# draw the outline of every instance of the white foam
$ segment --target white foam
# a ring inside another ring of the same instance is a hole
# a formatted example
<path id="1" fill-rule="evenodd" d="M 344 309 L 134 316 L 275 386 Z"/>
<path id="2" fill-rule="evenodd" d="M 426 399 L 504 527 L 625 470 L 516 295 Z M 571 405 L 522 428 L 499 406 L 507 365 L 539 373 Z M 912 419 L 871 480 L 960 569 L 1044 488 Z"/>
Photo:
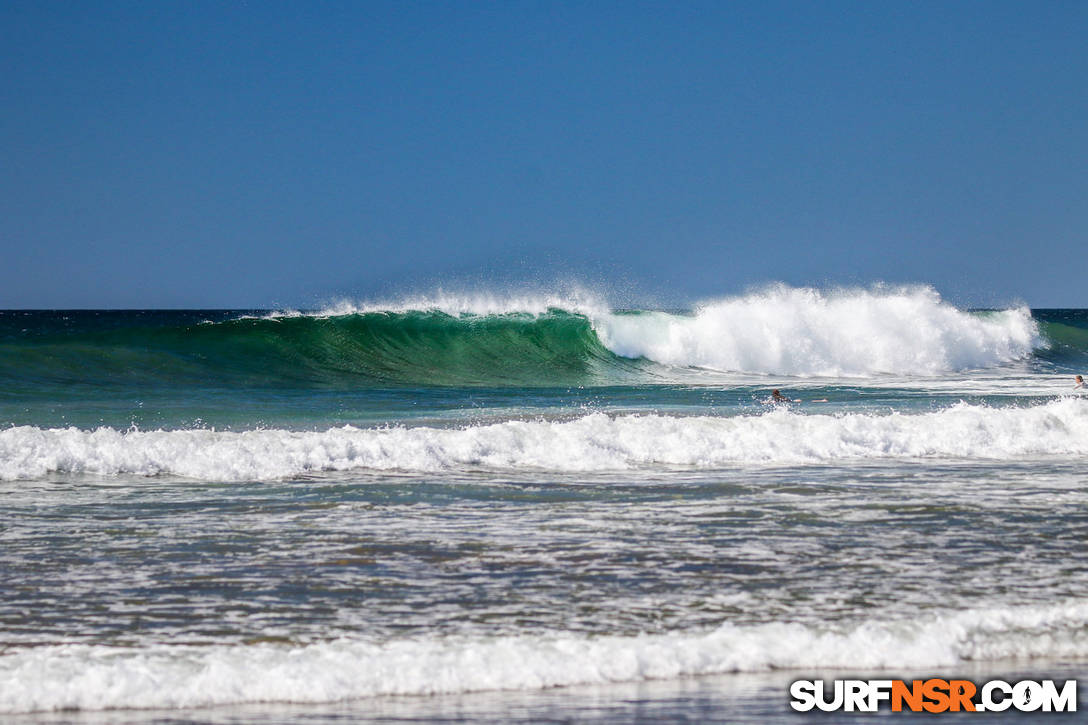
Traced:
<path id="1" fill-rule="evenodd" d="M 317 703 L 384 695 L 418 695 L 541 688 L 778 669 L 845 669 L 849 671 L 953 666 L 963 661 L 1045 657 L 1081 658 L 1088 655 L 1088 603 L 1072 602 L 1048 607 L 994 608 L 925 615 L 909 620 L 871 620 L 849 625 L 815 627 L 791 622 L 740 626 L 726 624 L 712 631 L 632 636 L 584 636 L 569 634 L 421 638 L 376 642 L 348 639 L 291 646 L 270 644 L 205 646 L 155 645 L 140 648 L 70 645 L 11 648 L 0 655 L 0 713 L 77 709 L 153 708 L 190 707 L 254 702 Z"/>
<path id="2" fill-rule="evenodd" d="M 644 357 L 667 365 L 703 367 L 726 371 L 807 376 L 869 376 L 879 374 L 935 375 L 943 372 L 990 367 L 1026 357 L 1044 342 L 1027 307 L 979 315 L 964 312 L 942 301 L 932 287 L 904 287 L 822 291 L 778 285 L 753 294 L 704 303 L 690 317 L 659 312 L 636 315 L 605 315 L 592 318 L 601 342 L 618 355 L 631 358 Z"/>
<path id="3" fill-rule="evenodd" d="M 434 472 L 474 467 L 575 472 L 640 469 L 658 467 L 723 468 L 738 464 L 804 464 L 853 459 L 943 458 L 1005 460 L 1039 456 L 1088 454 L 1088 400 L 1071 397 L 1028 408 L 992 408 L 961 403 L 942 411 L 920 414 L 803 414 L 782 410 L 735 417 L 590 414 L 571 421 L 512 421 L 461 428 L 403 427 L 361 429 L 350 426 L 314 432 L 263 430 L 236 432 L 209 430 L 140 431 L 51 429 L 22 426 L 0 431 L 0 479 L 34 479 L 53 473 L 172 475 L 211 480 L 270 480 L 325 471 L 392 470 Z"/>

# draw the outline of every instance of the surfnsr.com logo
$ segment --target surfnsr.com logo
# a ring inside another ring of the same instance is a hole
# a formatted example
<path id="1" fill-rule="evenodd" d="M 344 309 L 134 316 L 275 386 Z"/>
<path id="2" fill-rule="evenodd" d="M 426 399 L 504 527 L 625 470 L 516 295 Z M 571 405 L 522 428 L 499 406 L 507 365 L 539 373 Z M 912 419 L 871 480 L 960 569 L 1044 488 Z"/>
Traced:
<path id="1" fill-rule="evenodd" d="M 822 680 L 797 680 L 790 685 L 791 706 L 794 710 L 806 712 L 815 708 L 823 711 L 874 712 L 888 705 L 892 712 L 1000 712 L 1012 709 L 1024 712 L 1075 712 L 1077 708 L 1077 680 L 1068 680 L 1059 688 L 1053 680 L 1025 680 L 1012 683 L 1000 680 L 992 680 L 979 685 L 967 680 L 948 680 L 933 678 L 924 680 L 834 680 L 826 683 Z"/>

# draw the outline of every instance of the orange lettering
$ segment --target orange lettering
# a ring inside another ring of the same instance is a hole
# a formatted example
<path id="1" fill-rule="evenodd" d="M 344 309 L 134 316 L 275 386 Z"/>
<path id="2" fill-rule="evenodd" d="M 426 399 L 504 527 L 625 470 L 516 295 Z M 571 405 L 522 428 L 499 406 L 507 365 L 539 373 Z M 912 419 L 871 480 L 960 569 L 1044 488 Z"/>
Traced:
<path id="1" fill-rule="evenodd" d="M 925 681 L 922 688 L 923 694 L 929 701 L 922 704 L 924 708 L 927 712 L 936 713 L 945 712 L 949 707 L 949 697 L 947 693 L 949 689 L 949 683 L 945 680 L 936 678 Z"/>
<path id="2" fill-rule="evenodd" d="M 911 711 L 916 712 L 920 711 L 923 706 L 922 689 L 922 681 L 915 679 L 909 689 L 903 680 L 895 680 L 892 685 L 891 698 L 891 709 L 895 712 L 902 711 L 904 700 Z"/>
<path id="3" fill-rule="evenodd" d="M 967 680 L 952 680 L 949 682 L 950 696 L 950 709 L 957 712 L 961 709 L 971 712 L 975 711 L 975 707 L 971 699 L 976 693 L 976 688 L 974 684 Z"/>

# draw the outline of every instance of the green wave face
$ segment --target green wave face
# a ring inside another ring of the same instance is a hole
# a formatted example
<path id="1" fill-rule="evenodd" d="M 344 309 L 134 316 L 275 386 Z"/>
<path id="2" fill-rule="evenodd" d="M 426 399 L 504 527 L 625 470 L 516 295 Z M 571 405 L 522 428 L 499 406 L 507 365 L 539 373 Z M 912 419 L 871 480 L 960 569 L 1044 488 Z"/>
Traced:
<path id="1" fill-rule="evenodd" d="M 1035 358 L 1064 371 L 1088 372 L 1088 310 L 1035 310 L 1032 315 L 1039 321 L 1040 331 L 1049 344 L 1047 347 L 1035 351 Z"/>
<path id="2" fill-rule="evenodd" d="M 81 320 L 72 325 L 39 326 L 39 333 L 30 338 L 20 337 L 11 321 L 0 333 L 0 380 L 74 385 L 147 384 L 154 385 L 336 387 L 382 384 L 401 385 L 488 385 L 549 386 L 604 382 L 634 374 L 640 363 L 620 359 L 601 344 L 587 317 L 555 309 L 543 315 L 517 314 L 455 317 L 441 312 L 377 312 L 328 317 L 235 318 L 209 322 L 172 320 L 166 312 L 138 327 L 111 326 L 108 320 Z"/>

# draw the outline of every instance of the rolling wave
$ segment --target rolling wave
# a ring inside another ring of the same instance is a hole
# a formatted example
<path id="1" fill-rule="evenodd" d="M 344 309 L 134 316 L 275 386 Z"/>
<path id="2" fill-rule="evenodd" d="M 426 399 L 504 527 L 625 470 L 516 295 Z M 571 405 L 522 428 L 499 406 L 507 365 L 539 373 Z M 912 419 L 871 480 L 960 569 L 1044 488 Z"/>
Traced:
<path id="1" fill-rule="evenodd" d="M 0 345 L 0 378 L 100 385 L 133 384 L 255 386 L 321 386 L 350 387 L 372 383 L 442 385 L 566 385 L 618 378 L 639 365 L 619 358 L 601 344 L 588 318 L 559 309 L 537 315 L 524 313 L 478 316 L 452 316 L 438 311 L 368 312 L 332 316 L 316 315 L 235 318 L 216 322 L 80 331 Z"/>
<path id="2" fill-rule="evenodd" d="M 693 368 L 739 373 L 798 376 L 869 377 L 888 374 L 925 376 L 999 366 L 1046 351 L 1049 344 L 1028 309 L 967 313 L 947 304 L 929 287 L 826 291 L 778 286 L 748 295 L 706 303 L 688 312 L 614 311 L 585 299 L 494 297 L 417 299 L 389 305 L 338 305 L 322 311 L 222 316 L 205 320 L 195 313 L 146 312 L 121 320 L 120 313 L 68 313 L 59 319 L 0 316 L 0 382 L 107 386 L 112 384 L 354 387 L 378 384 L 424 385 L 554 386 L 668 381 Z M 1088 350 L 1088 331 L 1056 322 L 1047 323 L 1060 342 L 1048 360 L 1060 364 Z"/>

